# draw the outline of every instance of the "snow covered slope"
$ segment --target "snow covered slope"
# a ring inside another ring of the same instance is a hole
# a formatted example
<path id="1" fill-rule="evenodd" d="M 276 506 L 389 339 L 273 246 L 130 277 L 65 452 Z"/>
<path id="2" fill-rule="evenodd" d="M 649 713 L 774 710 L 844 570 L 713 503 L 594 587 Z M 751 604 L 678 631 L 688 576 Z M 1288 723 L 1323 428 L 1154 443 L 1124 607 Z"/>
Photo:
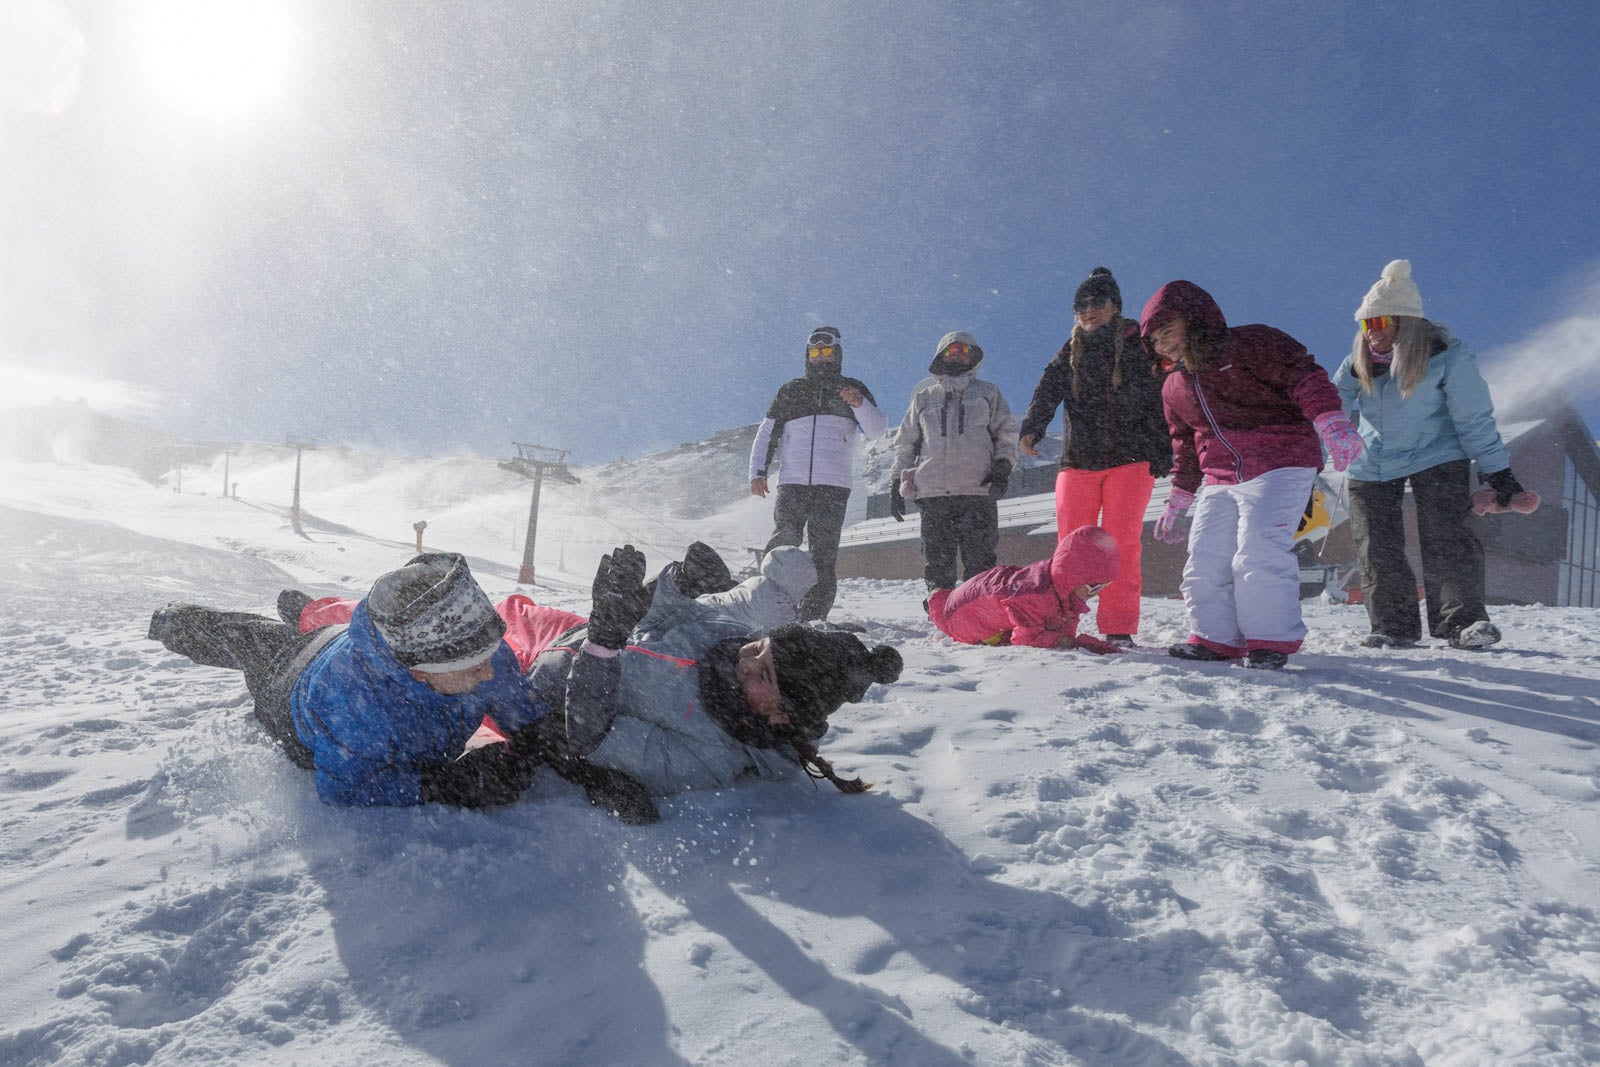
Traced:
<path id="1" fill-rule="evenodd" d="M 676 798 L 655 827 L 626 829 L 549 775 L 505 811 L 343 810 L 318 805 L 309 780 L 261 739 L 238 675 L 183 662 L 142 637 L 150 609 L 175 599 L 268 611 L 280 587 L 357 592 L 411 551 L 411 520 L 429 518 L 428 543 L 465 551 L 491 595 L 510 593 L 520 555 L 507 531 L 526 510 L 526 485 L 484 460 L 367 459 L 322 451 L 305 466 L 305 536 L 289 528 L 283 452 L 235 459 L 243 500 L 170 491 L 117 466 L 0 462 L 0 917 L 0 1064 L 15 1065 L 174 1063 L 569 1064 L 1582 1064 L 1600 1059 L 1600 666 L 1593 609 L 1499 609 L 1504 648 L 1481 655 L 1437 647 L 1373 654 L 1355 644 L 1366 625 L 1359 608 L 1308 606 L 1308 649 L 1283 673 L 1178 663 L 1154 650 L 1184 634 L 1178 603 L 1146 601 L 1145 651 L 1119 657 L 951 645 L 920 616 L 917 583 L 845 581 L 839 611 L 905 653 L 904 678 L 836 716 L 823 753 L 878 786 L 857 798 L 799 781 Z M 553 497 L 574 545 L 644 521 L 596 496 Z M 541 565 L 539 598 L 582 610 L 588 594 L 583 565 Z M 726 506 L 704 522 L 736 526 Z"/>

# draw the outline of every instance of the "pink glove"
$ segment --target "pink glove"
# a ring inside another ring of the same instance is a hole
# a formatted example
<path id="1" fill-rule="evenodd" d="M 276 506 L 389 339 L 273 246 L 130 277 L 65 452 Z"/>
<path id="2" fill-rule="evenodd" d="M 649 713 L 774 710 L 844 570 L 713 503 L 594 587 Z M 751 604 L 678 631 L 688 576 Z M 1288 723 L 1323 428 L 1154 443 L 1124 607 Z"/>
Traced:
<path id="1" fill-rule="evenodd" d="M 1515 513 L 1530 514 L 1539 508 L 1541 498 L 1537 492 L 1525 491 L 1514 494 L 1509 505 L 1503 507 L 1498 504 L 1496 492 L 1491 489 L 1480 489 L 1472 494 L 1471 501 L 1473 513 L 1477 515 Z"/>
<path id="2" fill-rule="evenodd" d="M 1073 647 L 1086 650 L 1099 655 L 1122 654 L 1125 649 L 1090 635 L 1078 635 L 1072 640 Z"/>
<path id="3" fill-rule="evenodd" d="M 1169 496 L 1164 509 L 1155 526 L 1154 535 L 1158 541 L 1171 544 L 1181 543 L 1186 538 L 1186 531 L 1178 525 L 1178 521 L 1192 505 L 1195 499 L 1195 494 L 1173 486 L 1170 490 Z"/>
<path id="4" fill-rule="evenodd" d="M 1356 428 L 1341 410 L 1322 413 L 1313 420 L 1316 430 L 1327 449 L 1331 463 L 1335 471 L 1344 472 L 1364 450 L 1364 442 Z"/>
<path id="5" fill-rule="evenodd" d="M 915 474 L 914 470 L 908 469 L 901 472 L 900 476 L 901 482 L 901 493 L 904 499 L 909 500 L 914 499 L 916 491 Z"/>

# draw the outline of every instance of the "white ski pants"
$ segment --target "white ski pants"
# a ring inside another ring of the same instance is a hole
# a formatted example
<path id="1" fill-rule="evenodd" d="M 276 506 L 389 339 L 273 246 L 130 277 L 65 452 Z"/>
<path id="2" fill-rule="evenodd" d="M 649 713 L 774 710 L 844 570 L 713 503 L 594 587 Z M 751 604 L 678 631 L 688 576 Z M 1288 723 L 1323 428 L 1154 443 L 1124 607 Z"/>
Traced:
<path id="1" fill-rule="evenodd" d="M 1277 468 L 1238 485 L 1208 484 L 1199 497 L 1189 535 L 1189 551 L 1181 587 L 1192 635 L 1219 651 L 1262 648 L 1288 653 L 1297 652 L 1307 631 L 1301 616 L 1299 597 L 1299 565 L 1291 547 L 1317 471 L 1303 467 Z"/>

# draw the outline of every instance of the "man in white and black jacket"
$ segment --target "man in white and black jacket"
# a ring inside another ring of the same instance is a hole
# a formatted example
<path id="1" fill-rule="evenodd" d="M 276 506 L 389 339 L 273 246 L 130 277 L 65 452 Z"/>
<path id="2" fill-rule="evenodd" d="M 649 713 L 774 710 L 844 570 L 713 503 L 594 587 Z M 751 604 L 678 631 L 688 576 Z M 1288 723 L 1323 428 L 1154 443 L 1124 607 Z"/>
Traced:
<path id="1" fill-rule="evenodd" d="M 800 618 L 804 621 L 826 619 L 837 593 L 835 570 L 839 541 L 852 482 L 852 470 L 857 437 L 878 438 L 889 425 L 864 382 L 842 375 L 842 339 L 838 328 L 827 326 L 813 330 L 807 339 L 805 376 L 787 381 L 779 388 L 753 443 L 749 465 L 750 492 L 760 498 L 768 494 L 768 473 L 775 458 L 779 466 L 774 533 L 766 548 L 800 544 L 804 536 L 817 570 L 817 582 L 801 605 Z"/>

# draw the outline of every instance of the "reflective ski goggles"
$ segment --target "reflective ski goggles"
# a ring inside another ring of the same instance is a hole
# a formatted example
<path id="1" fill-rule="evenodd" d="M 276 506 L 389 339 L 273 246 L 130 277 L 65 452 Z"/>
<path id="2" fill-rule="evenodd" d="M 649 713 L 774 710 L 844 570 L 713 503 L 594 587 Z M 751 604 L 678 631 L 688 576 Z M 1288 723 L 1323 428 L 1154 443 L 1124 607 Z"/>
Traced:
<path id="1" fill-rule="evenodd" d="M 1391 329 L 1397 324 L 1396 316 L 1384 315 L 1375 317 L 1362 319 L 1360 324 L 1363 334 Z"/>
<path id="2" fill-rule="evenodd" d="M 962 357 L 970 355 L 973 350 L 973 346 L 967 343 L 958 341 L 951 343 L 945 347 L 944 354 Z"/>
<path id="3" fill-rule="evenodd" d="M 833 359 L 840 349 L 834 344 L 812 344 L 807 347 L 807 359 Z"/>

